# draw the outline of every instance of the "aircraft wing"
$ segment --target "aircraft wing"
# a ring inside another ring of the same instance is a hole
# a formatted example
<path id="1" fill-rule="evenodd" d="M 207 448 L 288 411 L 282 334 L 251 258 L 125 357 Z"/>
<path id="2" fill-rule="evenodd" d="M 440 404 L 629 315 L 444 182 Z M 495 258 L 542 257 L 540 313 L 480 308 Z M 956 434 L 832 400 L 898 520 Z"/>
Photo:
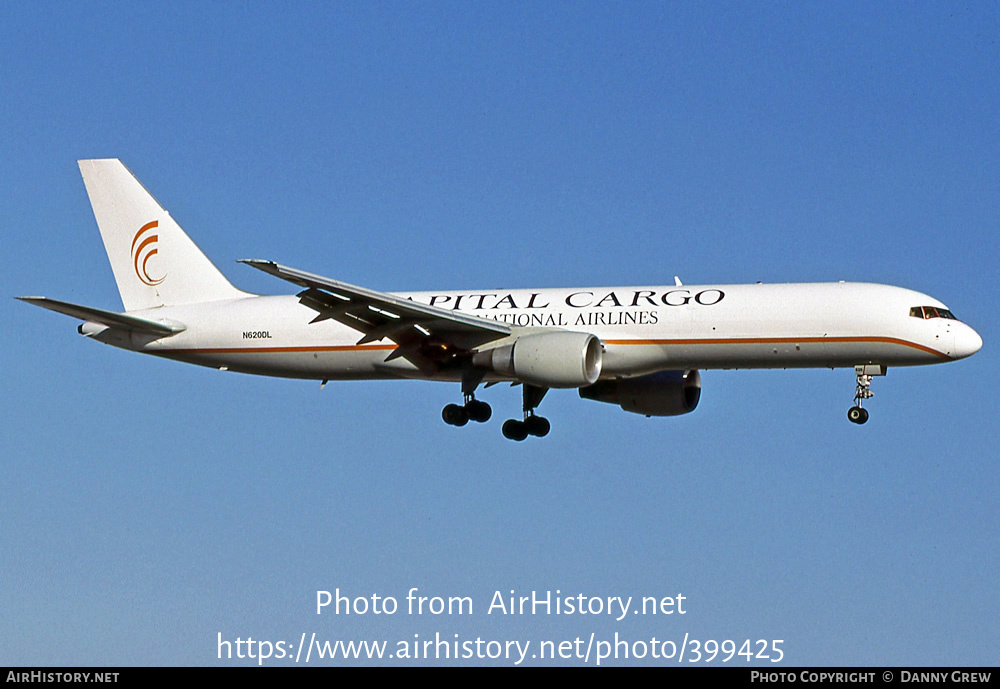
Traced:
<path id="1" fill-rule="evenodd" d="M 311 322 L 332 319 L 361 332 L 358 345 L 385 339 L 395 342 L 398 346 L 385 361 L 401 357 L 425 370 L 447 362 L 475 347 L 511 335 L 511 327 L 503 323 L 476 317 L 342 282 L 260 259 L 245 259 L 241 262 L 307 289 L 298 294 L 301 303 L 317 311 L 319 315 Z"/>
<path id="2" fill-rule="evenodd" d="M 173 335 L 186 329 L 180 324 L 173 325 L 146 319 L 43 297 L 15 297 L 20 300 L 82 320 L 99 323 L 107 326 L 162 336 Z"/>

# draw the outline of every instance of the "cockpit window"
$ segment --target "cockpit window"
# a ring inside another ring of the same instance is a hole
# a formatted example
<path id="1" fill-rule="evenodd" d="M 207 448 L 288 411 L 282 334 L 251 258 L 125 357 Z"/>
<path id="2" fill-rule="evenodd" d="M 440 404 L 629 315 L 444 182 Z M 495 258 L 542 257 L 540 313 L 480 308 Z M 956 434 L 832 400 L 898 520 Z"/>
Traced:
<path id="1" fill-rule="evenodd" d="M 924 319 L 941 318 L 957 320 L 950 310 L 944 308 L 928 306 L 918 306 L 910 308 L 910 316 Z"/>

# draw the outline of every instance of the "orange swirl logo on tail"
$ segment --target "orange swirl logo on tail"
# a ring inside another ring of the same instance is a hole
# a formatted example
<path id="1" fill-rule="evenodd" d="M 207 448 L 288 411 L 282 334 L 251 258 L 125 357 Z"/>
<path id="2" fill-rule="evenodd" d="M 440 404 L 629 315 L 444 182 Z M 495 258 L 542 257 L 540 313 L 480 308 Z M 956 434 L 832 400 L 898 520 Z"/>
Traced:
<path id="1" fill-rule="evenodd" d="M 155 220 L 142 226 L 134 236 L 132 243 L 131 252 L 135 273 L 141 282 L 149 286 L 156 286 L 163 282 L 166 275 L 156 279 L 152 278 L 147 271 L 147 264 L 151 257 L 157 254 L 158 235 L 156 231 L 159 222 Z"/>

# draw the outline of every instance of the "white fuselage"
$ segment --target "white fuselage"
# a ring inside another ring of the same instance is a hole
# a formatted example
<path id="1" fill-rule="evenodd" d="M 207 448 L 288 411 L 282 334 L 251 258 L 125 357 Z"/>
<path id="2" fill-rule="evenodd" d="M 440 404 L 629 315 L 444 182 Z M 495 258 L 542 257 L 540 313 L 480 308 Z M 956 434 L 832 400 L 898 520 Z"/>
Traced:
<path id="1" fill-rule="evenodd" d="M 945 307 L 925 294 L 892 286 L 858 283 L 820 283 L 812 284 L 777 284 L 456 291 L 397 294 L 417 302 L 509 324 L 519 334 L 538 327 L 592 333 L 604 344 L 602 379 L 640 375 L 662 370 L 760 368 L 853 367 L 857 365 L 909 366 L 944 362 L 969 356 L 981 347 L 981 339 L 969 326 L 950 318 L 923 318 L 911 316 L 912 307 Z M 291 296 L 259 296 L 130 312 L 145 319 L 183 323 L 185 331 L 168 337 L 108 332 L 94 337 L 113 345 L 201 365 L 263 375 L 316 379 L 419 378 L 455 379 L 457 374 L 427 375 L 403 357 L 385 361 L 396 345 L 387 340 L 359 344 L 363 334 L 331 319 L 316 321 L 317 312 Z"/>

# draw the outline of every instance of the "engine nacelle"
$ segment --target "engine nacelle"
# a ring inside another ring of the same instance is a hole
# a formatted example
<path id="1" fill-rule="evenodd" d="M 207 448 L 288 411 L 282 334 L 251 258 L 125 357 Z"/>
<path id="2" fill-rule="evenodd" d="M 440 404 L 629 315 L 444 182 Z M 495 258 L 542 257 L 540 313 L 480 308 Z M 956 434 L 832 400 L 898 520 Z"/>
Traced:
<path id="1" fill-rule="evenodd" d="M 581 397 L 598 401 L 617 404 L 625 411 L 651 416 L 671 416 L 689 413 L 697 407 L 700 398 L 701 388 L 700 373 L 696 370 L 690 371 L 663 371 L 643 376 L 602 381 L 578 391 Z"/>
<path id="2" fill-rule="evenodd" d="M 555 331 L 521 335 L 513 343 L 477 353 L 472 360 L 474 364 L 517 379 L 523 382 L 547 388 L 578 388 L 591 385 L 597 381 L 602 370 L 603 346 L 599 338 L 589 333 Z"/>

